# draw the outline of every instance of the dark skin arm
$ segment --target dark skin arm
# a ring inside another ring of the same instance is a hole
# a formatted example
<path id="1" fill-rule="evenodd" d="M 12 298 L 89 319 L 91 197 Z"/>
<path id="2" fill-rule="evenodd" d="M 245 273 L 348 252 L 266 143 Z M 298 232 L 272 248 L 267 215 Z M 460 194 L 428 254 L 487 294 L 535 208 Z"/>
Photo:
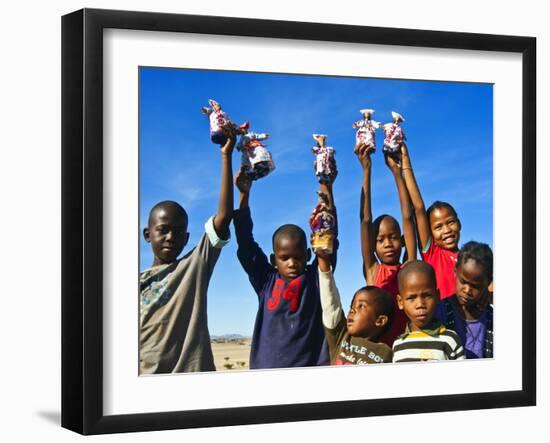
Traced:
<path id="1" fill-rule="evenodd" d="M 232 154 L 235 144 L 235 136 L 232 132 L 228 138 L 227 142 L 220 148 L 222 160 L 221 185 L 218 210 L 214 218 L 214 227 L 217 234 L 221 238 L 229 238 L 229 225 L 232 219 L 233 207 L 233 192 L 232 183 L 233 179 L 232 174 Z"/>
<path id="2" fill-rule="evenodd" d="M 415 231 L 414 216 L 408 191 L 403 177 L 402 176 L 402 163 L 400 164 L 390 156 L 385 157 L 386 164 L 393 174 L 396 184 L 398 192 L 402 217 L 402 225 L 407 255 L 407 261 L 416 259 L 416 247 L 417 249 Z"/>
<path id="3" fill-rule="evenodd" d="M 239 203 L 239 208 L 241 209 L 245 208 L 249 206 L 249 198 L 252 182 L 245 173 L 243 169 L 241 168 L 235 177 L 235 184 L 238 189 L 240 194 Z"/>
<path id="4" fill-rule="evenodd" d="M 407 190 L 410 196 L 414 210 L 421 249 L 425 249 L 431 237 L 431 229 L 425 206 L 417 183 L 414 174 L 411 161 L 406 144 L 404 142 L 401 148 L 402 168 L 403 176 Z"/>
<path id="5" fill-rule="evenodd" d="M 369 148 L 365 143 L 355 145 L 354 150 L 363 169 L 363 174 L 361 198 L 360 221 L 361 250 L 363 259 L 365 276 L 367 284 L 373 284 L 375 272 L 378 264 L 375 258 L 374 251 L 375 246 L 372 242 L 372 221 L 371 198 L 371 161 Z"/>

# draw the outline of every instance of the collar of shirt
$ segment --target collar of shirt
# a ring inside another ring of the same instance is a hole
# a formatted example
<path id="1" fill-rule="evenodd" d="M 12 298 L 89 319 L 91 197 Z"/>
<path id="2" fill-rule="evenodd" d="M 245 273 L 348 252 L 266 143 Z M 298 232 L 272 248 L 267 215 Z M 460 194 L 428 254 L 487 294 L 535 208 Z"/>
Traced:
<path id="1" fill-rule="evenodd" d="M 436 336 L 442 333 L 446 330 L 445 326 L 438 320 L 435 317 L 426 327 L 420 331 L 410 331 L 410 322 L 406 327 L 405 332 L 398 338 L 405 338 L 412 334 L 426 335 L 431 336 Z"/>

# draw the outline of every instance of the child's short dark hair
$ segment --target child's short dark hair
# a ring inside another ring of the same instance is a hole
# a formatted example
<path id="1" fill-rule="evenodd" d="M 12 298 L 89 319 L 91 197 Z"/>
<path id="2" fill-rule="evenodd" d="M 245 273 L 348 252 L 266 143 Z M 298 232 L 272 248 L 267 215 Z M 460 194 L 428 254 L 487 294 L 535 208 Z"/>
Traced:
<path id="1" fill-rule="evenodd" d="M 154 205 L 151 209 L 149 213 L 148 221 L 148 225 L 150 225 L 152 221 L 154 215 L 158 210 L 163 209 L 170 207 L 174 208 L 182 217 L 187 224 L 188 220 L 188 216 L 187 213 L 183 207 L 178 203 L 174 201 L 166 200 L 167 201 L 162 201 Z"/>
<path id="2" fill-rule="evenodd" d="M 469 260 L 473 260 L 483 266 L 487 275 L 489 283 L 493 280 L 493 254 L 491 248 L 486 244 L 474 241 L 469 241 L 463 245 L 459 252 L 457 262 L 457 267 L 461 266 Z"/>
<path id="3" fill-rule="evenodd" d="M 452 205 L 450 203 L 441 201 L 434 201 L 429 207 L 426 212 L 427 212 L 427 216 L 429 221 L 431 213 L 435 210 L 446 208 L 454 215 L 454 217 L 458 219 L 458 215 L 456 211 Z"/>
<path id="4" fill-rule="evenodd" d="M 376 311 L 377 315 L 384 315 L 388 317 L 388 321 L 384 326 L 380 334 L 381 335 L 387 331 L 391 326 L 393 322 L 395 310 L 395 303 L 393 297 L 385 290 L 375 286 L 367 285 L 357 290 L 354 295 L 352 302 L 353 304 L 353 300 L 357 294 L 363 292 L 367 292 L 373 296 L 373 300 L 376 307 Z"/>
<path id="5" fill-rule="evenodd" d="M 272 237 L 272 246 L 275 251 L 275 245 L 277 240 L 281 238 L 286 238 L 297 239 L 303 247 L 305 249 L 307 249 L 307 242 L 306 235 L 302 228 L 296 225 L 292 224 L 285 224 L 276 229 Z"/>
<path id="6" fill-rule="evenodd" d="M 424 261 L 416 260 L 411 260 L 404 265 L 398 272 L 398 284 L 399 292 L 402 293 L 402 287 L 404 279 L 412 272 L 422 273 L 428 276 L 433 283 L 433 287 L 437 289 L 437 284 L 435 272 L 433 267 L 428 263 Z"/>

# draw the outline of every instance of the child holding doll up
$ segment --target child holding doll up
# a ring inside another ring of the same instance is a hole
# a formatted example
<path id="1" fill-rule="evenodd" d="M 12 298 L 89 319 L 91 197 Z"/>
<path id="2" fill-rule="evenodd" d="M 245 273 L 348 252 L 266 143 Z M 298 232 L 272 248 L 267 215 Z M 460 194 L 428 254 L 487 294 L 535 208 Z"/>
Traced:
<path id="1" fill-rule="evenodd" d="M 400 202 L 404 237 L 402 237 L 399 222 L 392 216 L 385 214 L 379 216 L 373 220 L 371 206 L 371 173 L 372 165 L 369 147 L 364 144 L 356 144 L 355 151 L 363 170 L 363 177 L 360 212 L 361 228 L 361 247 L 364 265 L 364 274 L 368 285 L 376 286 L 388 291 L 396 302 L 398 292 L 397 275 L 402 265 L 401 261 L 403 246 L 405 246 L 407 260 L 416 259 L 416 243 L 413 214 L 406 186 L 402 176 L 401 165 L 392 157 L 386 154 L 385 162 L 394 177 Z M 407 319 L 403 311 L 397 309 L 396 305 L 393 322 L 389 330 L 382 335 L 378 340 L 392 347 L 394 340 L 405 330 Z"/>

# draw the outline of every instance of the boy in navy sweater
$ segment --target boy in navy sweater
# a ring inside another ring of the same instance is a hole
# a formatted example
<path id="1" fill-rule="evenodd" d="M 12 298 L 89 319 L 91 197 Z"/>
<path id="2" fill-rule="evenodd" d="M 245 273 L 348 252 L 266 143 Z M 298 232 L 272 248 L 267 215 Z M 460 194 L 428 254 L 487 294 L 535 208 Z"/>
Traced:
<path id="1" fill-rule="evenodd" d="M 255 241 L 252 233 L 253 225 L 249 205 L 249 196 L 252 183 L 242 171 L 236 175 L 235 183 L 240 192 L 240 207 L 234 213 L 234 224 L 238 247 L 237 255 L 259 299 L 259 305 L 254 328 L 250 360 L 250 369 L 299 367 L 329 364 L 329 358 L 322 320 L 322 310 L 320 302 L 318 279 L 318 267 L 316 260 L 310 265 L 306 264 L 311 257 L 311 252 L 307 246 L 306 234 L 299 226 L 289 224 L 279 227 L 272 236 L 273 251 L 269 259 Z M 335 214 L 332 191 L 332 183 L 320 184 L 320 191 L 328 195 L 331 207 Z M 333 268 L 336 261 L 336 251 L 332 254 Z M 335 251 L 338 244 L 335 239 Z"/>

